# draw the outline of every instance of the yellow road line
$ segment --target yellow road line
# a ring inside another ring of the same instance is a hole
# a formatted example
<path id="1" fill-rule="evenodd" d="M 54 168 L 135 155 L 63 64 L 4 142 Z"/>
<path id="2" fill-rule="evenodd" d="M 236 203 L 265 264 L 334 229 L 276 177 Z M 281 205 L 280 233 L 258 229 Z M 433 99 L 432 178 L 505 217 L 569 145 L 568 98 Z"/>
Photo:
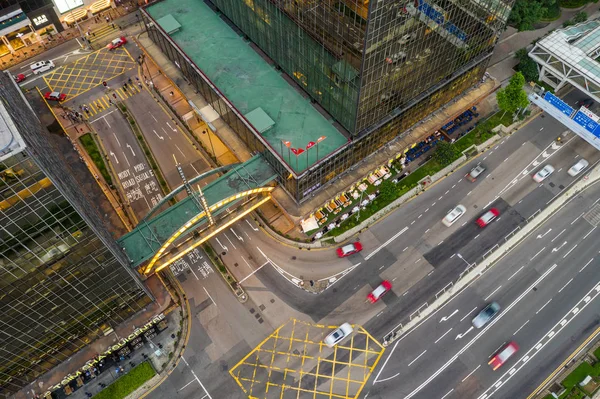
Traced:
<path id="1" fill-rule="evenodd" d="M 531 399 L 537 395 L 562 369 L 564 369 L 565 365 L 571 361 L 575 356 L 579 352 L 593 339 L 600 333 L 600 326 L 589 336 L 586 339 L 582 344 L 565 359 L 561 365 L 556 368 L 526 399 Z"/>

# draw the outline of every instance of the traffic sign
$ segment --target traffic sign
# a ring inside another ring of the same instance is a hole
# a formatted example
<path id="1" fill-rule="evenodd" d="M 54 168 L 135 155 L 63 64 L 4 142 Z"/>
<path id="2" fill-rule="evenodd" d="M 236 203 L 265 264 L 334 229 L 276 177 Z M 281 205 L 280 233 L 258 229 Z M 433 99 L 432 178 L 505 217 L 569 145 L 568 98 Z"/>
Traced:
<path id="1" fill-rule="evenodd" d="M 584 128 L 595 136 L 600 138 L 600 129 L 599 131 L 600 124 L 592 119 L 590 116 L 586 115 L 586 113 L 580 110 L 574 115 L 573 121 Z"/>
<path id="2" fill-rule="evenodd" d="M 551 104 L 555 107 L 558 108 L 559 111 L 568 116 L 571 116 L 573 112 L 573 108 L 566 103 L 558 97 L 548 91 L 547 91 L 544 96 L 544 100 Z"/>

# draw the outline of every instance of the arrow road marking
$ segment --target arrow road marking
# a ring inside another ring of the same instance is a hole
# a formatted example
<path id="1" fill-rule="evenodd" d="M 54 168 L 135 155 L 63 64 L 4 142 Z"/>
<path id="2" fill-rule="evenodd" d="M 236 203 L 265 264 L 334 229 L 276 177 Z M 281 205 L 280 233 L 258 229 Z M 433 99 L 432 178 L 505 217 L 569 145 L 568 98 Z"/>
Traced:
<path id="1" fill-rule="evenodd" d="M 127 143 L 126 145 L 130 150 L 132 154 L 132 156 L 136 157 L 134 156 L 136 156 L 130 144 Z"/>
<path id="2" fill-rule="evenodd" d="M 445 316 L 441 318 L 439 323 L 446 321 L 451 318 L 451 317 L 459 312 L 459 311 L 457 308 L 455 311 L 448 316 Z"/>
<path id="3" fill-rule="evenodd" d="M 173 128 L 169 123 L 170 122 L 166 122 L 166 123 L 172 131 L 177 132 L 177 129 Z"/>
<path id="4" fill-rule="evenodd" d="M 546 235 L 552 231 L 552 228 L 548 228 L 550 229 L 545 233 L 542 236 L 541 234 L 537 236 L 537 239 L 543 238 Z"/>
<path id="5" fill-rule="evenodd" d="M 115 153 L 111 151 L 110 154 L 113 158 L 114 157 L 116 164 L 119 164 L 119 162 L 115 154 L 113 154 Z"/>
<path id="6" fill-rule="evenodd" d="M 259 229 L 254 227 L 247 219 L 245 219 L 246 223 L 255 231 L 259 231 Z"/>
<path id="7" fill-rule="evenodd" d="M 461 339 L 473 330 L 474 328 L 472 325 L 467 331 L 461 334 L 458 334 L 455 339 L 456 340 Z"/>
<path id="8" fill-rule="evenodd" d="M 563 245 L 562 243 L 557 249 L 556 247 L 552 249 L 552 251 L 553 253 L 558 251 L 559 250 L 565 245 L 567 244 L 567 241 L 565 241 L 564 243 L 563 241 Z"/>
<path id="9" fill-rule="evenodd" d="M 222 248 L 223 250 L 228 251 L 228 248 L 222 244 L 218 238 L 216 236 L 215 238 L 218 243 Z"/>
<path id="10" fill-rule="evenodd" d="M 161 140 L 164 140 L 164 137 L 159 135 L 156 131 L 157 130 L 153 130 L 153 131 L 157 137 Z"/>
<path id="11" fill-rule="evenodd" d="M 234 229 L 230 227 L 230 230 L 234 235 L 237 239 L 243 242 L 244 242 L 244 241 L 243 237 L 237 235 L 237 233 L 233 230 Z"/>

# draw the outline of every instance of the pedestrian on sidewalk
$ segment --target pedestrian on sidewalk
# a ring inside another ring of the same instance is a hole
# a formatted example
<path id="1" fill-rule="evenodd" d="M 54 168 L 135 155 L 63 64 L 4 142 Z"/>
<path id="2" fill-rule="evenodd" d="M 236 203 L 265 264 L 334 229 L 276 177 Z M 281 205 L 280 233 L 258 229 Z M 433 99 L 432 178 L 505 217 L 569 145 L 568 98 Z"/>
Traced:
<path id="1" fill-rule="evenodd" d="M 111 23 L 112 28 L 115 29 L 115 24 L 113 23 Z M 108 23 L 108 18 L 107 21 Z"/>
<path id="2" fill-rule="evenodd" d="M 174 97 L 174 92 L 173 91 L 169 91 L 171 92 L 169 93 L 171 97 Z"/>
<path id="3" fill-rule="evenodd" d="M 123 88 L 126 92 L 127 90 L 127 83 L 124 83 L 123 86 Z"/>
<path id="4" fill-rule="evenodd" d="M 137 84 L 140 90 L 142 89 L 142 85 L 141 82 L 138 82 Z"/>
<path id="5" fill-rule="evenodd" d="M 107 16 L 105 17 L 106 23 L 109 23 L 110 21 L 109 17 Z M 114 25 L 113 23 L 113 27 L 114 29 Z"/>
<path id="6" fill-rule="evenodd" d="M 116 93 L 114 93 L 112 94 L 115 99 L 117 99 Z"/>
<path id="7" fill-rule="evenodd" d="M 131 86 L 132 83 L 132 80 L 129 76 L 128 81 L 128 82 Z"/>

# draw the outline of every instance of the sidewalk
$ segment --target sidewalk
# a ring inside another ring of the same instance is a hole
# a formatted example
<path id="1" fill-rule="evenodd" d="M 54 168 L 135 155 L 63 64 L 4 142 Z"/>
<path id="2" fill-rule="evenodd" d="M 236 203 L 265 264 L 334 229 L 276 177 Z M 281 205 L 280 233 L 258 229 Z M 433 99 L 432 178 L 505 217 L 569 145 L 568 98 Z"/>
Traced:
<path id="1" fill-rule="evenodd" d="M 553 30 L 562 27 L 563 22 L 571 18 L 580 11 L 585 11 L 589 16 L 590 20 L 598 16 L 598 4 L 591 3 L 583 7 L 576 9 L 561 9 L 561 16 L 556 20 L 549 23 L 542 28 L 530 31 L 518 32 L 515 28 L 509 27 L 505 31 L 500 38 L 492 56 L 487 71 L 501 82 L 507 81 L 514 72 L 513 67 L 518 64 L 518 60 L 514 57 L 514 53 L 521 48 L 529 46 L 533 41 L 542 37 Z"/>
<path id="2" fill-rule="evenodd" d="M 99 354 L 104 352 L 111 346 L 115 344 L 122 338 L 129 336 L 136 326 L 142 326 L 156 315 L 167 312 L 175 306 L 171 296 L 156 274 L 143 282 L 154 297 L 155 301 L 120 325 L 113 326 L 114 332 L 106 336 L 99 337 L 77 352 L 67 360 L 41 376 L 14 395 L 12 399 L 29 399 L 36 393 L 41 395 L 51 387 L 58 384 L 68 375 L 74 373 Z M 87 383 L 82 389 L 78 389 L 71 397 L 78 398 L 85 398 L 83 391 L 88 389 Z M 161 343 L 164 339 L 166 345 L 170 335 L 163 332 L 159 335 Z M 101 378 L 98 382 L 111 380 L 106 372 L 107 375 Z M 170 327 L 179 328 L 179 323 L 170 323 Z M 80 391 L 82 396 L 76 396 Z M 141 349 L 135 353 L 142 353 Z"/>

